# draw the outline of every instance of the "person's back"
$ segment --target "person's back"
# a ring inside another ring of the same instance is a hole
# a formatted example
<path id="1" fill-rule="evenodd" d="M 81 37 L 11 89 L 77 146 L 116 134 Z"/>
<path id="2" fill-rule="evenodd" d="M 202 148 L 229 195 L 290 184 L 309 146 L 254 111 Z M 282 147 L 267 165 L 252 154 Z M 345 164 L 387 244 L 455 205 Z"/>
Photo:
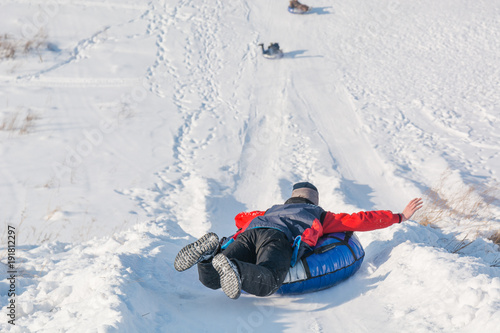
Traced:
<path id="1" fill-rule="evenodd" d="M 268 50 L 269 54 L 274 54 L 279 53 L 280 49 L 280 48 L 278 43 L 271 43 L 269 46 L 267 52 Z"/>

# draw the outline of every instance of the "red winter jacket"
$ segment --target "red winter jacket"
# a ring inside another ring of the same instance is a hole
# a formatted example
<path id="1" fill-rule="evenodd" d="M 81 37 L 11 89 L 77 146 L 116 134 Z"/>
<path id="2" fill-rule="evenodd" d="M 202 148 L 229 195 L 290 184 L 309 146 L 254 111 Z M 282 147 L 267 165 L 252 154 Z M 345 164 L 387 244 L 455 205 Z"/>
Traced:
<path id="1" fill-rule="evenodd" d="M 354 231 L 369 231 L 384 228 L 396 223 L 399 223 L 403 220 L 401 214 L 395 214 L 390 211 L 384 210 L 378 211 L 370 211 L 351 214 L 341 213 L 336 214 L 331 212 L 325 211 L 321 217 L 323 221 L 321 223 L 320 219 L 315 219 L 312 223 L 311 227 L 305 229 L 301 236 L 303 241 L 312 247 L 316 245 L 318 238 L 325 234 L 337 232 Z M 252 212 L 243 212 L 238 214 L 235 218 L 236 226 L 239 230 L 232 238 L 236 238 L 241 233 L 247 229 L 254 218 L 265 215 L 266 211 L 254 211 Z"/>

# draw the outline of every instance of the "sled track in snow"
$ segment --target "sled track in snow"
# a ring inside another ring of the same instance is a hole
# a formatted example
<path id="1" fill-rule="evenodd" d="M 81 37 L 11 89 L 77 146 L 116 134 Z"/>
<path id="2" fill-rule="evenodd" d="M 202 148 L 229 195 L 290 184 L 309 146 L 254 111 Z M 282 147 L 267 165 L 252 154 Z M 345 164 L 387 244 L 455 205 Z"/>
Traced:
<path id="1" fill-rule="evenodd" d="M 142 84 L 143 80 L 142 78 L 84 78 L 62 77 L 35 77 L 28 79 L 23 79 L 11 77 L 0 76 L 0 84 L 10 85 L 22 87 L 66 87 L 71 88 L 94 87 L 108 88 L 121 87 L 128 87 L 140 85 Z"/>
<path id="2" fill-rule="evenodd" d="M 173 152 L 175 163 L 159 174 L 161 181 L 157 184 L 158 198 L 156 203 L 163 214 L 168 214 L 169 218 L 190 229 L 189 223 L 205 224 L 206 206 L 205 200 L 206 180 L 198 175 L 197 164 L 197 155 L 212 142 L 216 132 L 217 106 L 221 103 L 219 89 L 214 78 L 221 69 L 221 60 L 217 56 L 216 51 L 223 47 L 217 36 L 222 5 L 221 1 L 211 2 L 205 1 L 201 4 L 194 1 L 178 3 L 175 7 L 153 2 L 151 10 L 147 15 L 149 21 L 148 32 L 157 36 L 156 44 L 157 48 L 156 59 L 149 68 L 146 76 L 152 92 L 161 97 L 171 96 L 183 123 L 178 129 L 174 139 Z M 183 212 L 181 207 L 189 203 L 193 208 L 190 213 Z M 162 190 L 169 187 L 168 193 Z M 183 59 L 176 62 L 171 59 Z M 199 217 L 196 220 L 192 212 Z"/>
<path id="3" fill-rule="evenodd" d="M 70 6 L 93 7 L 97 7 L 116 8 L 136 10 L 148 10 L 148 5 L 142 4 L 111 2 L 84 1 L 57 0 L 53 1 L 48 1 L 38 0 L 34 1 L 28 0 L 11 0 L 9 1 L 3 1 L 9 3 L 7 2 L 18 4 L 37 5 L 42 11 L 45 8 L 52 11 L 57 11 L 60 6 Z"/>

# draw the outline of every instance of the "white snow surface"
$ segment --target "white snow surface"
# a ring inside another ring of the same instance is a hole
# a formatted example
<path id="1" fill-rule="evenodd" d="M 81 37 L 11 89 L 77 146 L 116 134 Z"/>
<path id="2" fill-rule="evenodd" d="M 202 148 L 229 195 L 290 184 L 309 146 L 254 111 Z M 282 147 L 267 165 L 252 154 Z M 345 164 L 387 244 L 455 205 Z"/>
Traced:
<path id="1" fill-rule="evenodd" d="M 19 41 L 43 40 L 41 47 L 0 61 L 0 273 L 8 277 L 8 227 L 16 230 L 15 297 L 9 297 L 9 279 L 0 280 L 1 332 L 500 332 L 500 248 L 487 238 L 499 227 L 500 203 L 489 191 L 467 195 L 491 201 L 480 220 L 445 217 L 434 226 L 419 225 L 419 214 L 410 221 L 381 230 L 357 233 L 367 253 L 361 268 L 352 278 L 330 289 L 308 294 L 259 298 L 245 293 L 236 301 L 199 284 L 196 268 L 180 273 L 173 269 L 174 256 L 183 246 L 211 230 L 225 237 L 235 232 L 233 217 L 240 211 L 263 210 L 288 198 L 293 182 L 310 181 L 319 188 L 321 206 L 329 211 L 352 213 L 362 210 L 385 209 L 400 212 L 408 201 L 441 182 L 441 190 L 453 194 L 469 188 L 499 189 L 500 157 L 500 0 L 342 1 L 311 0 L 312 11 L 304 16 L 287 13 L 287 1 L 127 0 L 47 1 L 3 0 L 0 7 L 0 35 Z M 278 42 L 286 54 L 280 60 L 263 59 L 258 43 Z M 16 305 L 15 326 L 8 322 L 8 307 L 12 299 Z"/>

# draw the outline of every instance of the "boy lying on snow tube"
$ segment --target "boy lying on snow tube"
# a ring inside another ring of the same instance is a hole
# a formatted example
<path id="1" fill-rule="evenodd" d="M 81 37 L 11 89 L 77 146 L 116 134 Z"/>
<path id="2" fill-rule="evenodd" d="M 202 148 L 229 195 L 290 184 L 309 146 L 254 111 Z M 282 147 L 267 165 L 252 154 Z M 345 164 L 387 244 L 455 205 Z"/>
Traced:
<path id="1" fill-rule="evenodd" d="M 242 290 L 255 296 L 270 296 L 282 288 L 282 292 L 287 292 L 287 286 L 283 284 L 291 267 L 295 266 L 296 262 L 300 261 L 304 264 L 303 258 L 307 256 L 310 250 L 315 247 L 322 236 L 333 233 L 344 233 L 350 231 L 367 231 L 384 228 L 408 220 L 422 205 L 422 200 L 418 198 L 411 200 L 400 215 L 387 210 L 361 212 L 352 214 L 327 212 L 318 206 L 319 198 L 317 187 L 307 182 L 294 184 L 291 197 L 283 204 L 275 205 L 265 211 L 244 212 L 237 215 L 235 219 L 238 230 L 234 235 L 221 241 L 215 233 L 208 233 L 193 243 L 186 245 L 176 256 L 174 266 L 177 271 L 183 271 L 197 264 L 200 282 L 211 289 L 222 289 L 229 298 L 236 299 L 240 296 Z M 350 248 L 359 247 L 354 254 L 357 264 L 361 265 L 362 247 L 350 236 Z M 345 242 L 345 236 L 340 238 Z"/>

